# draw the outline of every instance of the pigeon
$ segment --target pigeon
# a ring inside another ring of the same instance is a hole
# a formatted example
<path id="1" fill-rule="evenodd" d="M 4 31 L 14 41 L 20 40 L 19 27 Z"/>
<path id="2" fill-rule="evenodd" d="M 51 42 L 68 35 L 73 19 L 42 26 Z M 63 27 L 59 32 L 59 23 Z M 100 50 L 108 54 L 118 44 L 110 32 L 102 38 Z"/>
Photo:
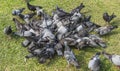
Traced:
<path id="1" fill-rule="evenodd" d="M 25 25 L 25 24 L 20 23 L 16 18 L 13 18 L 13 20 L 16 26 L 17 30 L 18 31 L 13 33 L 16 35 L 22 37 L 34 36 L 35 35 L 32 31 L 27 29 Z"/>
<path id="2" fill-rule="evenodd" d="M 87 30 L 83 29 L 81 29 L 81 30 L 77 32 L 78 37 L 87 37 L 89 34 Z"/>
<path id="3" fill-rule="evenodd" d="M 91 15 L 87 16 L 85 16 L 82 22 L 86 22 L 90 21 L 91 17 Z"/>
<path id="4" fill-rule="evenodd" d="M 88 32 L 94 31 L 93 30 L 98 28 L 101 27 L 101 26 L 90 21 L 86 21 L 88 22 L 84 22 L 82 23 Z"/>
<path id="5" fill-rule="evenodd" d="M 106 41 L 104 41 L 99 37 L 96 35 L 89 35 L 89 38 L 92 39 L 95 43 L 104 48 L 108 47 L 107 46 L 105 42 Z"/>
<path id="6" fill-rule="evenodd" d="M 80 68 L 80 66 L 74 54 L 67 44 L 67 42 L 64 42 L 65 49 L 64 52 L 64 56 L 68 63 L 68 65 L 72 64 L 73 65 L 77 68 Z"/>
<path id="7" fill-rule="evenodd" d="M 26 39 L 27 40 L 25 40 L 21 43 L 23 47 L 27 47 L 30 43 L 30 41 Z"/>
<path id="8" fill-rule="evenodd" d="M 88 37 L 81 37 L 83 38 L 79 38 L 76 40 L 77 44 L 76 43 L 78 50 L 79 50 L 87 46 L 94 47 L 98 47 L 99 45 L 91 39 Z"/>
<path id="9" fill-rule="evenodd" d="M 63 18 L 67 16 L 71 16 L 71 14 L 66 12 L 62 9 L 57 6 L 56 9 L 55 13 L 57 13 L 58 17 Z"/>
<path id="10" fill-rule="evenodd" d="M 85 4 L 84 6 L 82 2 L 81 4 L 71 11 L 71 14 L 74 14 L 76 12 L 80 12 L 85 6 Z"/>
<path id="11" fill-rule="evenodd" d="M 45 50 L 41 51 L 41 53 L 39 57 L 39 62 L 41 63 L 45 63 L 46 61 L 46 59 L 52 59 L 54 55 L 55 51 L 54 49 L 54 45 L 52 44 L 47 44 L 45 48 L 42 48 Z"/>
<path id="12" fill-rule="evenodd" d="M 96 33 L 100 35 L 100 36 L 105 35 L 109 33 L 115 29 L 119 27 L 115 25 L 116 26 L 109 25 L 111 26 L 106 26 L 100 27 L 96 29 L 95 30 Z"/>
<path id="13" fill-rule="evenodd" d="M 22 13 L 25 9 L 26 8 L 22 8 L 20 9 L 14 10 L 12 11 L 12 15 L 17 15 L 17 16 Z"/>
<path id="14" fill-rule="evenodd" d="M 91 59 L 88 64 L 88 68 L 92 71 L 99 71 L 100 69 L 100 57 L 99 59 L 100 53 L 99 52 L 95 54 Z"/>
<path id="15" fill-rule="evenodd" d="M 42 7 L 36 7 L 37 16 L 41 16 L 44 11 L 43 11 Z"/>
<path id="16" fill-rule="evenodd" d="M 3 31 L 5 33 L 3 34 L 10 35 L 12 33 L 12 29 L 11 26 L 6 26 L 8 27 L 5 27 Z"/>
<path id="17" fill-rule="evenodd" d="M 35 49 L 31 51 L 29 55 L 25 56 L 25 58 L 30 59 L 28 58 L 36 57 L 40 55 L 42 50 L 40 49 Z"/>
<path id="18" fill-rule="evenodd" d="M 52 17 L 51 16 L 45 13 L 42 13 L 42 16 L 43 20 L 41 25 L 40 26 L 44 28 L 46 27 L 47 28 L 51 28 L 49 27 L 53 24 Z"/>
<path id="19" fill-rule="evenodd" d="M 31 22 L 29 20 L 32 18 L 34 18 L 32 17 L 36 15 L 36 13 L 29 13 L 31 14 L 22 15 L 24 14 L 19 14 L 18 16 L 27 23 Z"/>
<path id="20" fill-rule="evenodd" d="M 62 26 L 58 28 L 56 35 L 59 40 L 61 40 L 64 36 L 65 32 L 66 34 L 68 30 L 67 29 L 65 26 Z"/>
<path id="21" fill-rule="evenodd" d="M 37 48 L 34 42 L 31 42 L 28 46 L 27 48 L 28 52 L 32 53 L 36 48 L 37 50 Z"/>
<path id="22" fill-rule="evenodd" d="M 26 30 L 27 30 L 25 26 L 23 25 L 25 24 L 20 23 L 20 21 L 15 18 L 13 18 L 13 20 L 16 26 L 17 31 Z"/>
<path id="23" fill-rule="evenodd" d="M 27 1 L 27 6 L 30 11 L 36 11 L 36 8 L 40 8 L 41 9 L 43 7 L 39 6 L 32 5 L 28 2 Z"/>
<path id="24" fill-rule="evenodd" d="M 70 18 L 71 23 L 79 23 L 81 21 L 82 17 L 83 17 L 81 13 L 77 12 L 75 12 Z"/>
<path id="25" fill-rule="evenodd" d="M 109 60 L 120 69 L 120 55 L 114 54 L 109 54 L 104 51 L 102 53 L 105 57 L 106 58 Z"/>
<path id="26" fill-rule="evenodd" d="M 35 36 L 35 34 L 28 30 L 29 31 L 26 31 L 22 30 L 24 31 L 20 31 L 13 33 L 18 36 L 23 37 Z"/>
<path id="27" fill-rule="evenodd" d="M 24 57 L 27 59 L 34 57 L 36 57 L 31 53 L 28 55 Z"/>
<path id="28" fill-rule="evenodd" d="M 108 23 L 112 22 L 110 21 L 112 20 L 117 16 L 113 14 L 115 13 L 111 14 L 113 15 L 109 15 L 107 12 L 103 14 L 103 19 Z"/>
<path id="29" fill-rule="evenodd" d="M 81 38 L 79 38 L 75 41 L 77 42 L 76 46 L 78 50 L 82 49 L 82 48 L 87 46 L 87 41 Z"/>
<path id="30" fill-rule="evenodd" d="M 57 52 L 58 56 L 63 56 L 63 51 L 62 53 L 63 47 L 61 43 L 57 43 L 54 48 L 55 48 L 56 52 Z"/>
<path id="31" fill-rule="evenodd" d="M 75 46 L 77 44 L 76 39 L 73 38 L 75 37 L 66 37 L 65 36 L 64 41 L 67 41 L 69 47 L 70 46 Z"/>
<path id="32" fill-rule="evenodd" d="M 44 39 L 54 40 L 55 38 L 55 36 L 49 29 L 45 28 L 42 32 L 43 36 L 41 37 Z"/>
<path id="33" fill-rule="evenodd" d="M 91 39 L 88 37 L 83 37 L 84 38 L 82 38 L 84 42 L 85 40 L 86 45 L 89 46 L 94 47 L 98 47 L 99 45 L 95 43 L 97 42 L 95 42 Z"/>

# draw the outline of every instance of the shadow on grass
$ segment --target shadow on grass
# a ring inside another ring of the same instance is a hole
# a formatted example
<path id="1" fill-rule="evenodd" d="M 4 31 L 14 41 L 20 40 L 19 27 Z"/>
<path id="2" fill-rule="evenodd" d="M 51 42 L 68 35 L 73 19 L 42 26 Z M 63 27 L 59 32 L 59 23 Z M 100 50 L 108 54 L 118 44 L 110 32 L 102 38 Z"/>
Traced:
<path id="1" fill-rule="evenodd" d="M 78 56 L 77 54 L 76 57 L 80 65 L 80 68 L 84 69 L 86 71 L 88 70 L 87 64 L 85 60 L 86 60 L 85 57 L 85 53 L 86 52 L 83 51 L 79 52 Z"/>
<path id="2" fill-rule="evenodd" d="M 120 26 L 120 18 L 118 18 L 118 19 L 112 22 L 111 21 L 111 25 L 116 25 Z"/>
<path id="3" fill-rule="evenodd" d="M 56 54 L 54 58 L 53 56 L 52 60 L 51 58 L 48 63 L 46 63 L 47 68 L 48 67 L 55 64 L 55 62 L 59 62 L 59 59 L 60 61 L 63 56 L 56 56 Z"/>
<path id="4" fill-rule="evenodd" d="M 102 60 L 101 58 L 101 62 L 100 71 L 106 71 L 110 70 L 110 69 L 112 65 L 110 63 L 109 64 L 107 60 L 103 58 Z M 107 64 L 107 65 L 106 66 L 106 64 Z"/>
<path id="5" fill-rule="evenodd" d="M 9 35 L 11 36 L 10 37 L 17 40 L 23 38 L 19 36 L 18 36 L 13 33 Z"/>

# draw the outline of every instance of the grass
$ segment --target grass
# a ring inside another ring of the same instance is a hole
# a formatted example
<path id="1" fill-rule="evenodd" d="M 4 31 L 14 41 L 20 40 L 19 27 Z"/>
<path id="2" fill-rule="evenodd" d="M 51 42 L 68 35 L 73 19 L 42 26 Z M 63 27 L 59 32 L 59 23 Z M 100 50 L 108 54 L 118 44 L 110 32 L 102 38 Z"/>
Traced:
<path id="1" fill-rule="evenodd" d="M 13 30 L 15 31 L 15 26 L 12 20 L 13 16 L 11 15 L 11 11 L 18 8 L 25 7 L 26 9 L 26 5 L 25 0 L 0 0 L 0 71 L 77 71 L 75 67 L 73 66 L 72 65 L 69 69 L 67 66 L 67 63 L 65 59 L 57 56 L 49 63 L 43 64 L 39 64 L 35 58 L 31 59 L 29 59 L 25 64 L 24 59 L 24 58 L 28 53 L 26 49 L 21 46 L 21 42 L 23 41 L 23 38 L 15 37 L 10 38 L 10 37 L 3 34 L 3 30 L 5 26 L 10 25 L 12 25 Z M 77 6 L 82 2 L 84 3 L 86 7 L 82 10 L 82 13 L 84 13 L 87 15 L 92 15 L 92 21 L 100 25 L 104 26 L 105 24 L 104 20 L 102 18 L 102 14 L 105 12 L 109 12 L 111 15 L 113 12 L 118 16 L 112 22 L 113 25 L 117 25 L 120 26 L 119 21 L 120 23 L 120 0 L 31 0 L 30 4 L 31 3 L 35 5 L 38 5 L 43 6 L 47 13 L 48 11 L 49 15 L 55 7 L 57 5 L 69 12 L 71 9 Z M 100 48 L 89 48 L 89 47 L 87 48 L 79 51 L 75 49 L 72 51 L 74 51 L 76 56 L 80 63 L 81 67 L 79 70 L 80 71 L 89 71 L 89 69 L 87 67 L 88 62 L 89 60 L 93 55 L 94 54 L 99 51 L 102 51 L 103 49 L 99 47 Z M 113 53 L 120 54 L 120 27 L 109 34 L 105 36 L 101 37 L 107 42 L 108 47 L 105 50 L 110 53 Z M 101 70 L 99 71 L 119 71 L 118 68 L 117 68 L 102 56 L 101 57 Z M 26 10 L 25 13 L 28 13 L 29 11 L 30 10 Z"/>

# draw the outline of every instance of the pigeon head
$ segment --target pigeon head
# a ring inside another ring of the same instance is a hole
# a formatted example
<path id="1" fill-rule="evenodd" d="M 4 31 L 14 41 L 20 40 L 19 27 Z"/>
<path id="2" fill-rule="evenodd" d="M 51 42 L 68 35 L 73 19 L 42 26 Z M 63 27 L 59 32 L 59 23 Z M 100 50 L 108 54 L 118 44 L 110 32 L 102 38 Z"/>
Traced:
<path id="1" fill-rule="evenodd" d="M 16 15 L 16 12 L 14 11 L 12 11 L 12 15 Z"/>

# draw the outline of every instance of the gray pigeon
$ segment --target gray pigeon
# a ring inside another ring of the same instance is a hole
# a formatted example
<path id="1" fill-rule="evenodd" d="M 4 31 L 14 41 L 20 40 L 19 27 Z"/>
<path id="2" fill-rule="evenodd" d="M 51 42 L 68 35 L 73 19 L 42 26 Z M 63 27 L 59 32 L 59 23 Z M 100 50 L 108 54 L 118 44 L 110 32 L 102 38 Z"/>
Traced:
<path id="1" fill-rule="evenodd" d="M 100 69 L 100 61 L 99 57 L 100 53 L 99 52 L 95 54 L 91 59 L 88 64 L 88 68 L 92 71 L 99 71 Z"/>
<path id="2" fill-rule="evenodd" d="M 103 35 L 105 35 L 109 33 L 115 29 L 119 27 L 118 26 L 114 26 L 110 25 L 108 26 L 106 26 L 95 29 L 95 32 L 98 34 L 102 36 Z"/>
<path id="3" fill-rule="evenodd" d="M 17 16 L 22 13 L 25 9 L 26 8 L 22 8 L 20 9 L 14 10 L 12 11 L 12 15 L 17 15 Z"/>
<path id="4" fill-rule="evenodd" d="M 39 56 L 39 62 L 41 63 L 45 63 L 47 59 L 52 59 L 53 58 L 55 53 L 54 46 L 54 45 L 50 43 L 51 44 L 46 44 L 46 45 L 42 50 Z"/>
<path id="5" fill-rule="evenodd" d="M 64 56 L 66 59 L 68 63 L 68 65 L 72 64 L 73 65 L 77 68 L 79 68 L 80 67 L 78 62 L 74 54 L 67 44 L 67 42 L 64 42 L 65 48 L 64 52 Z"/>
<path id="6" fill-rule="evenodd" d="M 27 47 L 30 43 L 30 41 L 26 39 L 21 43 L 23 47 Z"/>
<path id="7" fill-rule="evenodd" d="M 120 55 L 113 54 L 109 54 L 105 52 L 102 52 L 102 53 L 105 57 L 106 58 L 109 60 L 115 65 L 120 68 Z"/>
<path id="8" fill-rule="evenodd" d="M 84 6 L 82 2 L 81 4 L 71 11 L 71 15 L 72 14 L 76 12 L 80 12 L 85 6 L 85 4 Z"/>
<path id="9" fill-rule="evenodd" d="M 103 39 L 101 38 L 96 35 L 89 35 L 89 38 L 92 40 L 100 46 L 104 48 L 108 46 L 106 44 L 105 41 L 101 40 Z"/>
<path id="10" fill-rule="evenodd" d="M 29 55 L 25 56 L 25 58 L 29 59 L 30 58 L 39 56 L 41 54 L 41 50 L 40 49 L 36 49 L 32 51 Z"/>
<path id="11" fill-rule="evenodd" d="M 18 16 L 27 23 L 30 23 L 30 19 L 33 18 L 34 15 L 35 17 L 36 13 L 32 13 L 28 14 L 24 14 L 26 15 L 20 14 Z"/>
<path id="12" fill-rule="evenodd" d="M 30 31 L 17 31 L 19 32 L 15 32 L 14 34 L 21 37 L 26 37 L 35 36 L 35 34 Z"/>
<path id="13" fill-rule="evenodd" d="M 15 23 L 17 31 L 26 30 L 27 30 L 27 27 L 26 29 L 25 24 L 20 23 L 20 21 L 18 19 L 14 18 L 13 19 L 14 24 Z"/>
<path id="14" fill-rule="evenodd" d="M 62 43 L 57 43 L 54 48 L 55 48 L 56 51 L 59 56 L 63 56 L 63 51 L 62 53 L 63 47 L 61 44 Z"/>
<path id="15" fill-rule="evenodd" d="M 36 7 L 37 16 L 41 16 L 43 12 L 43 9 L 39 7 Z"/>

